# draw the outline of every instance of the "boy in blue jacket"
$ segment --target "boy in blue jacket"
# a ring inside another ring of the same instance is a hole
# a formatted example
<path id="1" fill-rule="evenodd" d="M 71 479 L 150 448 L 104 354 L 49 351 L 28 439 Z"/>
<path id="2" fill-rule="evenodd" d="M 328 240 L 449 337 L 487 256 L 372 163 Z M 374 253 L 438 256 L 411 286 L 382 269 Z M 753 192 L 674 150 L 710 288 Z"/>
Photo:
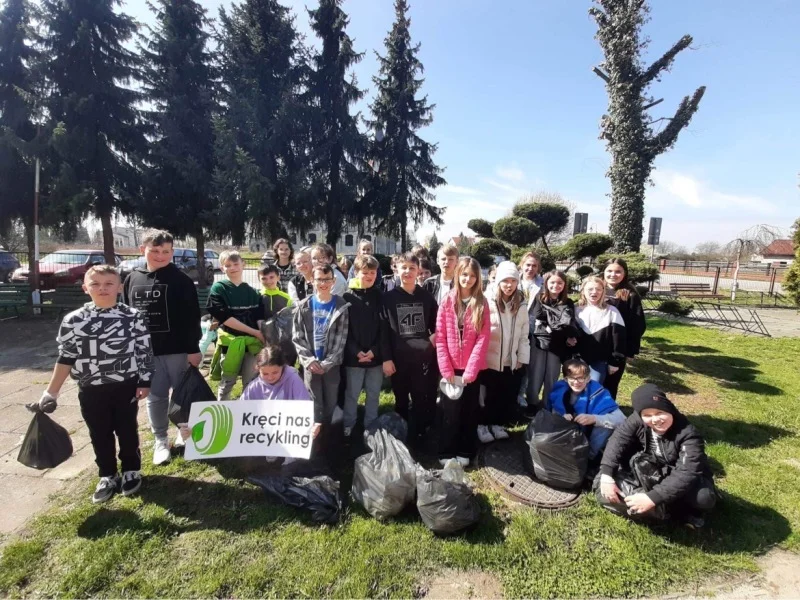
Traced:
<path id="1" fill-rule="evenodd" d="M 548 398 L 548 409 L 580 425 L 590 444 L 590 461 L 594 463 L 598 462 L 613 430 L 624 422 L 626 418 L 609 392 L 600 383 L 590 379 L 590 370 L 588 364 L 578 359 L 570 359 L 563 364 L 562 373 L 564 378 L 555 384 Z"/>

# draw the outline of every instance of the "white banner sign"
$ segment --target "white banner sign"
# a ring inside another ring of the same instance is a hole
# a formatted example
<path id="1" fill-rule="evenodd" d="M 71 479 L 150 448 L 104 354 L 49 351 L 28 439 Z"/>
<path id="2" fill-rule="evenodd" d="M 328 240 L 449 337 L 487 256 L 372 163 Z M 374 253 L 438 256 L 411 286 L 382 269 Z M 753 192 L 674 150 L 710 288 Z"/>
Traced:
<path id="1" fill-rule="evenodd" d="M 309 458 L 312 444 L 312 430 L 314 421 L 313 402 L 309 400 L 241 400 L 220 402 L 197 402 L 192 404 L 188 425 L 191 435 L 186 441 L 185 456 L 187 460 L 232 457 L 257 456 Z"/>

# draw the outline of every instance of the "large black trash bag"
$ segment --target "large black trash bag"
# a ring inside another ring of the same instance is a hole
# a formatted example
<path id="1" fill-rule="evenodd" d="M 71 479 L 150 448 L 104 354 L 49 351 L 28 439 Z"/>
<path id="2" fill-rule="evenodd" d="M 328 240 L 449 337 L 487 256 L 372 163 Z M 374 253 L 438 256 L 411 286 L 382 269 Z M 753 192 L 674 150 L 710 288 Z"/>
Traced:
<path id="1" fill-rule="evenodd" d="M 354 500 L 360 504 L 375 518 L 384 519 L 394 516 L 401 512 L 406 505 L 414 501 L 416 490 L 416 478 L 417 466 L 405 445 L 383 429 L 367 436 L 367 445 L 373 451 L 357 458 L 355 462 L 351 494 Z"/>
<path id="2" fill-rule="evenodd" d="M 191 405 L 193 402 L 205 402 L 216 401 L 216 397 L 198 369 L 190 365 L 185 372 L 178 386 L 173 392 L 169 405 L 169 417 L 172 423 L 176 425 L 180 423 L 188 423 Z"/>
<path id="3" fill-rule="evenodd" d="M 589 442 L 577 425 L 547 410 L 540 410 L 526 430 L 525 437 L 528 447 L 524 458 L 527 466 L 538 480 L 552 487 L 571 490 L 581 488 L 588 467 L 589 453 Z"/>
<path id="4" fill-rule="evenodd" d="M 310 510 L 312 518 L 315 522 L 334 524 L 339 521 L 342 507 L 339 491 L 339 482 L 326 475 L 319 475 L 311 477 L 268 475 L 253 475 L 246 478 L 249 482 L 259 486 L 270 496 L 290 506 Z"/>
<path id="5" fill-rule="evenodd" d="M 449 461 L 441 471 L 427 471 L 417 475 L 417 507 L 423 522 L 433 532 L 441 535 L 456 533 L 477 523 L 480 517 L 480 506 L 471 488 L 467 483 L 463 468 L 455 461 Z"/>
<path id="6" fill-rule="evenodd" d="M 73 453 L 73 447 L 67 430 L 58 424 L 40 410 L 38 404 L 25 405 L 34 415 L 25 436 L 17 458 L 19 463 L 37 469 L 46 469 L 55 467 L 70 458 Z"/>
<path id="7" fill-rule="evenodd" d="M 364 433 L 369 434 L 374 433 L 379 430 L 385 430 L 398 440 L 405 443 L 408 435 L 408 426 L 405 420 L 402 416 L 395 412 L 388 412 L 382 414 L 369 424 Z"/>
<path id="8" fill-rule="evenodd" d="M 658 505 L 653 509 L 643 514 L 637 513 L 631 514 L 624 502 L 624 498 L 639 493 L 647 493 L 667 475 L 669 467 L 660 462 L 657 458 L 644 452 L 639 452 L 632 457 L 629 463 L 630 470 L 618 469 L 614 479 L 622 497 L 623 503 L 613 503 L 604 498 L 600 492 L 600 474 L 594 479 L 593 490 L 600 505 L 613 513 L 639 521 L 665 521 L 669 515 L 664 505 Z"/>
<path id="9" fill-rule="evenodd" d="M 293 366 L 297 359 L 297 352 L 292 340 L 293 332 L 293 307 L 286 307 L 275 314 L 263 324 L 262 331 L 267 343 L 277 345 L 281 348 L 288 364 Z"/>

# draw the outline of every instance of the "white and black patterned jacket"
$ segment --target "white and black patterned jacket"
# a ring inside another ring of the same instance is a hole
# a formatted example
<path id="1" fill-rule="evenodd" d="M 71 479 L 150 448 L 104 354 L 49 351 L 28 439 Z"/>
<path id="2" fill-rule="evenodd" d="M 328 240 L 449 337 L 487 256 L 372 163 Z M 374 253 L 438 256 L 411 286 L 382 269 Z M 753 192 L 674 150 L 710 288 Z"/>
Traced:
<path id="1" fill-rule="evenodd" d="M 81 387 L 97 386 L 135 381 L 138 387 L 150 387 L 153 370 L 153 358 L 150 334 L 143 315 L 140 311 L 121 303 L 103 310 L 91 302 L 64 316 L 57 339 L 59 343 L 59 354 L 58 363 L 72 366 L 71 375 Z"/>

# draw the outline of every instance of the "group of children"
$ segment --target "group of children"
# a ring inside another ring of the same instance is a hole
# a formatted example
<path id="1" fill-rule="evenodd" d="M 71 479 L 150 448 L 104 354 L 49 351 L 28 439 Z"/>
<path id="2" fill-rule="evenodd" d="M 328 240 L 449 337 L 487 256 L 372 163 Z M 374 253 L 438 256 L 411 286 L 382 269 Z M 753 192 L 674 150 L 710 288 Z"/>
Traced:
<path id="1" fill-rule="evenodd" d="M 506 427 L 519 419 L 518 397 L 532 410 L 545 407 L 582 426 L 590 442 L 591 457 L 598 465 L 615 428 L 627 436 L 614 444 L 613 458 L 602 458 L 602 493 L 609 499 L 619 492 L 608 480 L 623 453 L 617 447 L 635 440 L 680 463 L 681 446 L 667 452 L 638 429 L 640 422 L 657 437 L 667 435 L 666 417 L 646 413 L 657 405 L 652 402 L 626 420 L 616 403 L 617 386 L 627 363 L 636 356 L 645 326 L 640 297 L 628 281 L 626 263 L 619 258 L 608 262 L 601 277 L 584 278 L 577 307 L 568 296 L 569 280 L 561 270 L 540 275 L 540 258 L 529 252 L 518 265 L 508 261 L 496 265 L 494 281 L 484 289 L 480 264 L 451 246 L 440 247 L 436 259 L 441 274 L 430 276 L 430 261 L 419 249 L 392 258 L 392 273 L 382 277 L 369 241 L 362 240 L 348 280 L 335 263 L 334 251 L 323 243 L 294 252 L 287 239 L 275 242 L 275 262 L 260 268 L 261 292 L 243 281 L 244 261 L 236 251 L 221 252 L 220 263 L 225 277 L 210 288 L 207 309 L 219 328 L 213 371 L 219 374 L 218 400 L 228 400 L 239 376 L 243 381 L 242 399 L 311 399 L 314 404 L 313 437 L 330 428 L 342 390 L 344 436 L 349 438 L 355 430 L 359 395 L 366 392 L 364 428 L 376 418 L 383 377 L 390 377 L 397 412 L 408 421 L 412 448 L 434 427 L 441 463 L 454 458 L 467 467 L 479 444 L 509 437 Z M 165 231 L 148 234 L 141 248 L 147 265 L 128 276 L 122 288 L 122 303 L 116 303 L 121 281 L 112 266 L 94 267 L 87 272 L 84 287 L 93 302 L 66 316 L 59 332 L 60 357 L 42 401 L 53 402 L 69 373 L 78 380 L 80 405 L 94 446 L 101 478 L 92 500 L 107 501 L 117 490 L 128 496 L 141 485 L 136 415 L 137 399 L 147 397 L 148 418 L 155 437 L 153 464 L 169 461 L 167 408 L 170 388 L 175 388 L 187 367 L 199 365 L 200 313 L 194 284 L 172 264 L 172 237 Z M 292 344 L 288 350 L 266 341 L 263 323 L 287 307 L 292 307 Z M 684 420 L 666 400 L 657 406 L 685 429 Z M 117 477 L 114 435 L 119 439 L 123 476 Z M 633 508 L 646 511 L 646 501 Z"/>

